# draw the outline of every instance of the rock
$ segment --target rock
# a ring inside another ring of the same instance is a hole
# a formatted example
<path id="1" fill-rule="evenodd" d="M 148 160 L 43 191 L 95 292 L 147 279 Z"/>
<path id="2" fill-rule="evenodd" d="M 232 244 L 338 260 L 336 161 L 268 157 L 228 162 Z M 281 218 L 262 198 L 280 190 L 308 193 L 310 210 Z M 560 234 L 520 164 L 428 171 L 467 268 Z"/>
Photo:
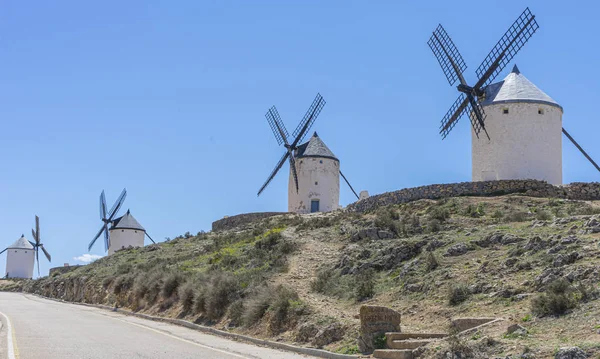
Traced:
<path id="1" fill-rule="evenodd" d="M 375 349 L 373 343 L 374 338 L 387 332 L 399 332 L 400 330 L 401 314 L 387 307 L 364 305 L 360 307 L 360 334 L 358 340 L 359 349 L 362 353 L 367 354 L 371 353 Z"/>
<path id="2" fill-rule="evenodd" d="M 566 245 L 574 243 L 578 241 L 578 239 L 576 236 L 572 235 L 566 237 L 561 240 L 561 244 Z"/>
<path id="3" fill-rule="evenodd" d="M 297 342 L 304 343 L 309 342 L 315 338 L 315 337 L 319 331 L 317 327 L 314 323 L 310 323 L 309 322 L 301 324 L 298 328 L 295 339 Z"/>
<path id="4" fill-rule="evenodd" d="M 345 331 L 343 327 L 340 323 L 333 323 L 322 329 L 318 331 L 313 340 L 312 339 L 312 344 L 320 348 L 331 343 L 341 340 Z"/>
<path id="5" fill-rule="evenodd" d="M 418 283 L 414 283 L 416 284 L 408 284 L 405 286 L 405 290 L 409 292 L 416 293 L 420 292 L 422 289 L 422 284 Z"/>
<path id="6" fill-rule="evenodd" d="M 559 349 L 556 353 L 554 357 L 556 359 L 584 359 L 587 357 L 585 353 L 581 348 L 577 347 L 564 347 Z"/>
<path id="7" fill-rule="evenodd" d="M 445 252 L 444 256 L 459 256 L 464 254 L 468 252 L 468 248 L 466 244 L 461 242 L 448 248 L 446 254 Z"/>
<path id="8" fill-rule="evenodd" d="M 572 252 L 568 254 L 558 254 L 555 258 L 553 262 L 553 266 L 555 267 L 559 267 L 573 263 L 580 258 L 582 258 L 580 254 L 576 252 Z"/>
<path id="9" fill-rule="evenodd" d="M 528 332 L 527 329 L 522 326 L 518 324 L 513 324 L 507 328 L 507 332 L 505 333 L 510 334 L 516 333 L 519 335 L 523 335 L 527 333 Z"/>
<path id="10" fill-rule="evenodd" d="M 558 252 L 566 248 L 564 245 L 560 244 L 547 250 L 548 255 L 549 254 L 553 254 Z"/>

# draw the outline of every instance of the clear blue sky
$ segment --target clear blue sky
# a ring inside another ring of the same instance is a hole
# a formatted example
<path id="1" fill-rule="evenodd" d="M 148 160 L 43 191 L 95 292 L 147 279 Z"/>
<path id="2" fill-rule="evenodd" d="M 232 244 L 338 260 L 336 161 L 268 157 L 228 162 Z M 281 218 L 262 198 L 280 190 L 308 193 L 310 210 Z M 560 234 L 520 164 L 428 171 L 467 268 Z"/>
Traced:
<path id="1" fill-rule="evenodd" d="M 72 258 L 87 253 L 87 245 L 101 224 L 98 215 L 98 195 L 105 188 L 110 206 L 124 186 L 129 192 L 125 205 L 156 240 L 210 228 L 211 222 L 223 216 L 255 211 L 284 211 L 287 207 L 287 164 L 260 198 L 256 193 L 282 154 L 263 115 L 274 104 L 291 133 L 318 91 L 328 101 L 314 127 L 341 162 L 341 168 L 357 190 L 366 189 L 372 194 L 426 184 L 470 180 L 470 131 L 464 118 L 444 142 L 438 134 L 438 123 L 458 94 L 449 85 L 425 41 L 440 21 L 455 41 L 467 63 L 467 81 L 475 80 L 474 70 L 526 6 L 520 1 L 486 2 L 461 5 L 455 2 L 357 1 L 66 1 L 44 2 L 4 1 L 0 6 L 0 243 L 2 249 L 24 233 L 29 239 L 35 213 L 40 216 L 43 240 L 53 257 L 53 266 L 77 262 Z M 515 59 L 522 73 L 564 107 L 564 126 L 596 159 L 600 159 L 598 109 L 600 83 L 597 17 L 600 7 L 594 2 L 533 1 L 528 4 L 541 27 Z M 564 139 L 564 182 L 599 180 L 600 174 Z M 345 184 L 340 191 L 342 206 L 354 200 Z M 91 254 L 105 254 L 100 241 Z M 0 257 L 0 273 L 4 273 L 6 255 Z M 51 266 L 43 259 L 43 274 Z"/>

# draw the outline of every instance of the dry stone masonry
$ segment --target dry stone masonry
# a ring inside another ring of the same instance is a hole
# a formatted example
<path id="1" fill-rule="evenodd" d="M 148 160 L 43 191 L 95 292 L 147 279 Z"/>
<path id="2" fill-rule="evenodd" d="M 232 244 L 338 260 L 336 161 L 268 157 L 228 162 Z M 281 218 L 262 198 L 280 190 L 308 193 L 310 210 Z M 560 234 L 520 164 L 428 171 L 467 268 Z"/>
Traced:
<path id="1" fill-rule="evenodd" d="M 570 199 L 575 200 L 600 200 L 600 183 L 595 182 L 589 183 L 578 182 L 567 185 L 552 185 L 544 181 L 532 180 L 499 180 L 497 181 L 467 182 L 448 184 L 437 184 L 404 189 L 372 196 L 358 201 L 349 205 L 347 209 L 354 212 L 367 212 L 383 206 L 405 203 L 423 199 L 438 199 L 465 196 L 479 196 L 483 197 L 513 194 L 521 194 L 533 197 Z"/>
<path id="2" fill-rule="evenodd" d="M 212 231 L 220 231 L 229 229 L 241 226 L 262 219 L 278 215 L 286 214 L 288 212 L 256 212 L 254 213 L 249 213 L 226 217 L 216 221 L 212 223 Z"/>

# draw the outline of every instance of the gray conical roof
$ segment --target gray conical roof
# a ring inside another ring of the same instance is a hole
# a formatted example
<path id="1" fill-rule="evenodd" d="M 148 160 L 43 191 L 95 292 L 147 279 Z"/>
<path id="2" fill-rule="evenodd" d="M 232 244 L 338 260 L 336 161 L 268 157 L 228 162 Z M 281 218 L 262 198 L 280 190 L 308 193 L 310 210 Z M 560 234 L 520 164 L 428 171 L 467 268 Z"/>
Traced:
<path id="1" fill-rule="evenodd" d="M 562 107 L 558 103 L 528 80 L 519 70 L 515 64 L 512 71 L 503 81 L 489 85 L 485 89 L 485 99 L 482 103 L 483 106 L 494 104 L 504 103 L 527 102 L 544 104 L 559 107 L 562 111 Z"/>
<path id="2" fill-rule="evenodd" d="M 10 249 L 34 249 L 34 248 L 28 240 L 22 235 L 20 238 L 11 245 L 6 248 Z"/>
<path id="3" fill-rule="evenodd" d="M 334 159 L 339 161 L 335 155 L 332 152 L 324 143 L 315 132 L 308 142 L 298 146 L 296 157 L 321 157 Z"/>
<path id="4" fill-rule="evenodd" d="M 144 227 L 142 227 L 140 223 L 131 215 L 129 209 L 125 215 L 114 220 L 111 229 L 131 229 L 145 231 Z"/>

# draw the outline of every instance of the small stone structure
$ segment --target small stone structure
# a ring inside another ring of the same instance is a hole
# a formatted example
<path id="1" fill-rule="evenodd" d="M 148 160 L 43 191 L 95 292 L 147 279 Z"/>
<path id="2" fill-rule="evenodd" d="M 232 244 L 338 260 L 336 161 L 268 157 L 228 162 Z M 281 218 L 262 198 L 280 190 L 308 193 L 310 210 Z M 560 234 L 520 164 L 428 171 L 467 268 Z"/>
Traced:
<path id="1" fill-rule="evenodd" d="M 404 189 L 372 196 L 348 205 L 347 210 L 354 212 L 367 212 L 386 205 L 406 203 L 423 199 L 438 199 L 465 196 L 479 196 L 484 197 L 511 194 L 522 194 L 528 196 L 546 198 L 559 198 L 575 200 L 600 200 L 600 183 L 596 182 L 588 183 L 579 182 L 566 185 L 552 185 L 544 181 L 532 180 L 500 180 L 496 181 L 467 182 L 447 184 L 437 184 Z"/>
<path id="2" fill-rule="evenodd" d="M 358 341 L 359 350 L 363 353 L 370 353 L 374 351 L 374 340 L 377 336 L 381 336 L 388 332 L 400 332 L 401 314 L 389 308 L 380 306 L 363 305 L 360 309 L 360 334 Z"/>
<path id="3" fill-rule="evenodd" d="M 212 223 L 212 231 L 221 231 L 233 228 L 256 221 L 262 219 L 274 216 L 279 215 L 287 214 L 289 212 L 256 212 L 252 213 L 249 213 L 232 216 L 228 216 Z"/>

